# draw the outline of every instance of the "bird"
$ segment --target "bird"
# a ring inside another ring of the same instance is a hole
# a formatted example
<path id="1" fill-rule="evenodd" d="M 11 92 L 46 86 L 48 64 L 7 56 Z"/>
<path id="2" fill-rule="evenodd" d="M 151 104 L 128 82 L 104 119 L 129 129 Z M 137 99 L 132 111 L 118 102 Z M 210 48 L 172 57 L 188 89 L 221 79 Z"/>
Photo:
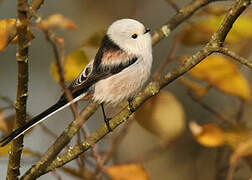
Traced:
<path id="1" fill-rule="evenodd" d="M 152 43 L 150 31 L 150 28 L 145 27 L 142 23 L 134 19 L 124 18 L 115 21 L 109 26 L 103 38 L 100 46 L 93 60 L 91 60 L 85 68 L 80 73 L 74 81 L 70 84 L 68 88 L 72 94 L 73 99 L 69 101 L 64 93 L 55 104 L 51 106 L 30 120 L 22 127 L 18 128 L 0 141 L 0 146 L 2 147 L 6 145 L 12 140 L 17 138 L 31 128 L 59 111 L 76 102 L 82 99 L 90 99 L 95 102 L 101 104 L 104 120 L 109 131 L 111 131 L 111 127 L 109 125 L 110 118 L 107 118 L 104 109 L 103 105 L 115 106 L 125 101 L 129 100 L 130 110 L 132 106 L 131 102 L 134 97 L 143 87 L 149 78 L 151 71 L 152 63 L 153 59 L 152 54 Z"/>

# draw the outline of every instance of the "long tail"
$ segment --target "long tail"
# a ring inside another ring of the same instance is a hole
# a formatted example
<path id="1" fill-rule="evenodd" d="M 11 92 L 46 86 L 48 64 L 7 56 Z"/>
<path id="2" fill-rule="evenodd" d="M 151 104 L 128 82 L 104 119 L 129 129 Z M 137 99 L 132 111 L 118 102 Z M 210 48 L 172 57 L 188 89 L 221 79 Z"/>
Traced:
<path id="1" fill-rule="evenodd" d="M 0 147 L 2 147 L 8 144 L 12 140 L 17 138 L 31 128 L 57 112 L 63 109 L 73 103 L 74 103 L 80 99 L 81 99 L 81 95 L 70 102 L 69 102 L 65 100 L 60 100 L 55 104 L 50 107 L 38 115 L 33 118 L 22 127 L 19 128 L 15 130 L 9 135 L 1 140 L 0 141 Z"/>

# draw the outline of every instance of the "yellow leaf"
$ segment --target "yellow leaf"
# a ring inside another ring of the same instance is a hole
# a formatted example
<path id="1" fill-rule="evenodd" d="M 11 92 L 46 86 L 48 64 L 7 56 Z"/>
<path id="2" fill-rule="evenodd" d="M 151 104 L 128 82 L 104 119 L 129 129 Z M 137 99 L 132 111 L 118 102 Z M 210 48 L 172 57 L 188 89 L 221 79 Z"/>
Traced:
<path id="1" fill-rule="evenodd" d="M 17 33 L 16 24 L 16 19 L 12 18 L 8 19 L 6 19 L 0 20 L 0 52 L 3 51 L 10 42 L 12 43 L 16 43 L 18 38 L 16 34 Z M 34 38 L 35 36 L 33 34 L 28 27 L 28 35 L 27 35 L 29 40 L 35 39 Z"/>
<path id="2" fill-rule="evenodd" d="M 105 34 L 105 32 L 103 29 L 102 31 L 96 32 L 91 35 L 83 44 L 85 46 L 93 47 L 95 48 L 99 48 L 102 40 Z"/>
<path id="3" fill-rule="evenodd" d="M 110 166 L 107 170 L 108 175 L 109 175 L 112 180 L 148 180 L 149 178 L 147 173 L 143 167 L 141 165 L 137 164 L 123 164 L 125 165 L 120 165 Z"/>
<path id="4" fill-rule="evenodd" d="M 66 19 L 63 15 L 59 14 L 54 14 L 45 19 L 40 22 L 40 26 L 38 26 L 42 29 L 48 30 L 49 29 L 76 29 L 76 27 L 75 23 L 71 20 L 67 18 Z"/>
<path id="5" fill-rule="evenodd" d="M 220 16 L 208 15 L 210 16 L 205 17 L 191 25 L 187 25 L 182 32 L 181 40 L 184 45 L 197 45 L 205 43 L 209 40 L 213 33 L 217 31 L 217 30 L 220 26 L 224 18 L 224 15 Z M 247 30 L 252 28 L 252 24 L 251 17 L 247 16 L 241 16 L 235 22 L 225 41 L 225 42 L 232 43 L 237 43 L 241 41 L 243 41 L 247 39 L 252 38 L 252 31 Z"/>
<path id="6" fill-rule="evenodd" d="M 0 51 L 3 51 L 12 39 L 15 37 L 16 33 L 16 19 L 12 19 L 14 18 L 10 19 L 6 19 L 0 20 Z"/>
<path id="7" fill-rule="evenodd" d="M 135 116 L 135 117 L 137 121 L 141 126 L 149 131 L 158 137 L 165 143 L 169 143 L 183 133 L 183 132 L 185 128 L 185 118 L 184 111 L 182 106 L 172 94 L 166 91 L 161 91 L 161 92 L 146 102 L 144 104 L 141 108 L 136 111 Z"/>
<path id="8" fill-rule="evenodd" d="M 83 50 L 75 50 L 68 55 L 65 61 L 64 68 L 65 72 L 64 76 L 66 81 L 73 81 L 79 74 L 84 68 L 87 64 L 88 64 L 89 60 L 86 54 Z M 51 73 L 55 80 L 58 81 L 59 81 L 58 67 L 57 68 L 56 62 L 53 62 L 51 65 Z"/>
<path id="9" fill-rule="evenodd" d="M 196 138 L 197 142 L 204 146 L 211 147 L 215 147 L 223 145 L 225 141 L 224 142 L 225 138 L 224 133 L 218 126 L 211 124 L 206 124 L 201 126 L 199 125 L 195 122 L 190 122 L 189 125 L 189 127 L 194 137 Z"/>
<path id="10" fill-rule="evenodd" d="M 191 70 L 189 71 L 191 75 L 195 77 L 196 78 L 206 81 L 212 85 L 216 88 L 230 95 L 236 96 L 244 100 L 249 100 L 250 98 L 250 88 L 248 83 L 246 80 L 238 70 L 235 64 L 230 61 L 227 57 L 224 57 L 220 55 L 211 55 Z"/>

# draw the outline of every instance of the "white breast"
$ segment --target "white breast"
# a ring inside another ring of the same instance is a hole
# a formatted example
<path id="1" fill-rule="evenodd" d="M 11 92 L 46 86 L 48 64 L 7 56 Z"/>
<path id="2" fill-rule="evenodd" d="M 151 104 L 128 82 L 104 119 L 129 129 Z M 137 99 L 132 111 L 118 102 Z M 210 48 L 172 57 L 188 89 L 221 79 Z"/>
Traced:
<path id="1" fill-rule="evenodd" d="M 152 62 L 152 55 L 148 53 L 148 56 L 143 58 L 138 58 L 138 59 L 134 64 L 118 73 L 109 77 L 105 79 L 101 80 L 94 85 L 94 89 L 93 100 L 99 103 L 103 103 L 108 104 L 115 105 L 127 100 L 137 94 L 142 88 L 148 79 L 150 75 Z"/>

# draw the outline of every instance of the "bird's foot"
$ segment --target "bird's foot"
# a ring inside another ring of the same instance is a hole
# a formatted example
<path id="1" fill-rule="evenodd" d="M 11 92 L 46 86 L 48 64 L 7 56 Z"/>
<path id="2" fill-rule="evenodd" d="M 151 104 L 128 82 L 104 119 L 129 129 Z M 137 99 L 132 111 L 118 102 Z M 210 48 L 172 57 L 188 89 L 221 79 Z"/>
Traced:
<path id="1" fill-rule="evenodd" d="M 106 124 L 107 128 L 109 132 L 112 132 L 112 128 L 110 126 L 109 121 L 113 118 L 105 118 L 104 120 Z"/>
<path id="2" fill-rule="evenodd" d="M 134 113 L 135 109 L 133 107 L 132 100 L 128 100 L 129 106 L 129 110 L 132 112 L 130 113 Z"/>

